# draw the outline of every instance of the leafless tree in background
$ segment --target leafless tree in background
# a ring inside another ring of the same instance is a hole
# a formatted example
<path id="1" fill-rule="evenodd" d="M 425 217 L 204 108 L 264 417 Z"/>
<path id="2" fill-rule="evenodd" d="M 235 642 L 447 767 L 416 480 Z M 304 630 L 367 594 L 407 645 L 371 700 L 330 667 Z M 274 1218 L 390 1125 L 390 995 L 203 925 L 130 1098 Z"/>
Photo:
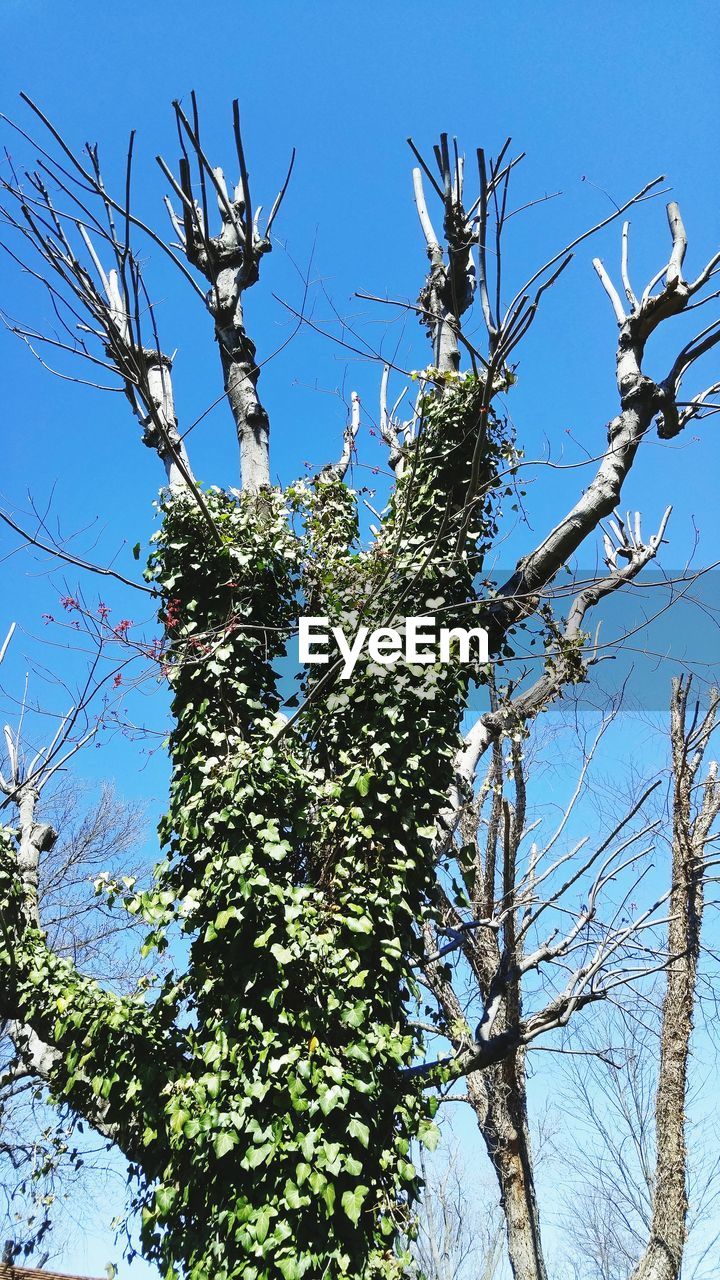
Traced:
<path id="1" fill-rule="evenodd" d="M 586 1210 L 577 1239 L 589 1249 L 579 1274 L 610 1280 L 633 1271 L 634 1280 L 676 1280 L 680 1274 L 688 1213 L 685 1128 L 688 1058 L 695 1003 L 705 882 L 708 878 L 720 798 L 714 763 L 699 777 L 717 717 L 718 697 L 712 693 L 707 711 L 688 707 L 690 681 L 674 681 L 671 711 L 672 780 L 670 833 L 666 837 L 660 816 L 642 819 L 643 806 L 660 782 L 645 788 L 631 809 L 588 853 L 588 837 L 563 839 L 605 726 L 585 750 L 581 777 L 549 839 L 539 841 L 539 822 L 527 819 L 527 776 L 520 739 L 511 740 L 507 759 L 498 742 L 485 783 L 466 815 L 458 870 L 474 915 L 469 928 L 457 898 L 445 897 L 446 944 L 436 935 L 436 958 L 424 968 L 427 986 L 439 1003 L 442 1030 L 460 1054 L 474 1018 L 492 1016 L 503 1030 L 522 1026 L 524 1042 L 497 1063 L 467 1075 L 467 1096 L 497 1175 L 513 1274 L 519 1280 L 544 1280 L 548 1273 L 541 1241 L 535 1166 L 529 1132 L 526 1053 L 541 1026 L 565 1027 L 577 1009 L 601 999 L 614 1001 L 642 977 L 662 972 L 665 985 L 660 1034 L 660 1062 L 656 1072 L 653 1052 L 641 1062 L 598 1044 L 592 1049 L 613 1073 L 618 1107 L 627 1109 L 623 1139 L 614 1126 L 606 1136 L 612 1158 L 586 1187 L 594 1209 Z M 629 1170 L 615 1142 L 634 1143 L 644 1185 L 626 1186 L 626 1202 L 610 1190 Z M 649 895 L 650 906 L 638 909 L 643 884 L 667 842 L 670 882 Z M 586 1168 L 605 1158 L 597 1145 L 584 1156 Z M 656 1140 L 649 1127 L 650 1108 L 654 1109 Z M 448 965 L 446 955 L 462 960 Z M 513 796 L 506 795 L 508 774 Z"/>
<path id="2" fill-rule="evenodd" d="M 491 1190 L 471 1171 L 467 1160 L 463 1158 L 458 1141 L 446 1133 L 441 1157 L 430 1164 L 424 1156 L 419 1159 L 425 1185 L 419 1220 L 418 1237 L 413 1243 L 413 1252 L 419 1274 L 425 1280 L 490 1280 L 498 1278 L 503 1248 L 503 1225 L 501 1212 L 488 1212 L 487 1205 Z"/>
<path id="3" fill-rule="evenodd" d="M 566 1085 L 558 1102 L 570 1122 L 559 1139 L 555 1177 L 563 1190 L 564 1210 L 559 1210 L 560 1227 L 568 1241 L 569 1273 L 575 1280 L 627 1280 L 646 1248 L 651 1229 L 656 1156 L 655 1115 L 662 1005 L 662 981 L 645 993 L 630 993 L 568 1037 L 572 1052 L 564 1058 Z M 689 1091 L 686 1121 L 688 1206 L 687 1239 L 682 1273 L 690 1280 L 710 1280 L 715 1275 L 719 1233 L 720 1162 L 717 1155 L 717 1122 L 711 1105 L 714 1091 L 706 1078 L 713 1068 L 704 1067 L 701 1080 Z"/>
<path id="4" fill-rule="evenodd" d="M 698 704 L 689 707 L 690 682 L 675 680 L 671 704 L 671 733 L 673 770 L 671 871 L 672 877 L 668 931 L 669 963 L 667 967 L 660 1035 L 660 1060 L 655 1105 L 655 1160 L 652 1194 L 652 1211 L 647 1245 L 633 1274 L 633 1280 L 677 1280 L 682 1266 L 688 1215 L 686 1116 L 690 1046 L 694 1020 L 706 886 L 707 847 L 716 835 L 714 827 L 720 808 L 720 788 L 716 763 L 711 763 L 704 778 L 700 773 L 710 738 L 716 728 L 720 695 L 714 690 L 704 716 Z"/>

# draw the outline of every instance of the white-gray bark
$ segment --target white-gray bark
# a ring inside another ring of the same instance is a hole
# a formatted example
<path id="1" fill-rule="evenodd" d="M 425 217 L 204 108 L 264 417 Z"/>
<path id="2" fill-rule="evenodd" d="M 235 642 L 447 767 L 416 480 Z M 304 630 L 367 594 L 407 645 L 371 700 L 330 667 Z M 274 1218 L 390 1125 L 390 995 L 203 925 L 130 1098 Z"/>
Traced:
<path id="1" fill-rule="evenodd" d="M 193 121 L 189 121 L 178 102 L 173 103 L 181 136 L 197 164 L 202 198 L 200 202 L 194 197 L 188 152 L 181 161 L 177 180 L 162 159 L 160 164 L 182 206 L 179 216 L 167 200 L 171 221 L 190 265 L 202 273 L 209 285 L 205 300 L 213 321 L 228 402 L 234 419 L 240 454 L 242 488 L 253 491 L 270 483 L 269 418 L 257 392 L 260 373 L 255 346 L 247 331 L 244 318 L 244 293 L 259 280 L 261 260 L 271 249 L 270 233 L 287 188 L 294 159 L 294 151 L 286 180 L 276 199 L 263 233 L 259 224 L 260 206 L 254 214 L 240 126 L 238 102 L 233 103 L 234 136 L 240 177 L 233 192 L 229 192 L 222 169 L 210 165 L 201 145 L 196 99 L 192 93 Z M 220 231 L 213 236 L 209 223 L 208 194 L 213 196 L 220 218 Z"/>
<path id="2" fill-rule="evenodd" d="M 189 460 L 179 431 L 175 412 L 170 359 L 161 353 L 145 351 L 148 394 L 156 412 L 147 419 L 145 430 L 145 443 L 156 450 L 165 467 L 168 486 L 172 494 L 176 496 L 188 490 L 188 478 L 191 474 Z"/>

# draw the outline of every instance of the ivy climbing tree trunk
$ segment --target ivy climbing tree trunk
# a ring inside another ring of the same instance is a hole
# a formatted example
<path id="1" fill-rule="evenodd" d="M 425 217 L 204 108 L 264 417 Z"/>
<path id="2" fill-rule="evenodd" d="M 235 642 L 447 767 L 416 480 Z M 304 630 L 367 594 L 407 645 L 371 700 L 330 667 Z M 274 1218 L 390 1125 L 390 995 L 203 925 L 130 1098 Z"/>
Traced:
<path id="1" fill-rule="evenodd" d="M 681 222 L 673 215 L 671 263 L 619 324 L 618 385 L 621 403 L 596 480 L 496 594 L 484 578 L 522 459 L 501 403 L 516 381 L 511 356 L 583 235 L 544 265 L 503 311 L 499 275 L 492 288 L 485 242 L 501 243 L 512 162 L 478 153 L 479 198 L 466 209 L 462 158 L 441 135 L 437 181 L 416 150 L 415 199 L 431 269 L 414 310 L 432 341 L 432 364 L 417 373 L 421 393 L 407 422 L 387 409 L 387 369 L 383 376 L 381 432 L 394 480 L 371 540 L 359 538 L 358 495 L 348 481 L 362 422 L 356 396 L 338 461 L 283 489 L 270 486 L 269 419 L 259 399 L 255 346 L 246 329 L 246 292 L 257 283 L 287 179 L 264 226 L 253 207 L 236 103 L 232 114 L 240 180 L 232 192 L 204 152 L 195 97 L 189 117 L 174 103 L 181 153 L 177 175 L 159 160 L 174 195 L 167 208 L 182 252 L 138 219 L 131 203 L 131 147 L 123 202 L 108 194 L 93 147 L 79 160 L 38 108 L 29 104 L 62 154 L 62 170 L 43 149 L 43 170 L 60 184 L 67 165 L 82 184 L 83 203 L 59 213 L 43 179 L 27 175 L 34 196 L 8 183 L 6 221 L 39 250 L 53 281 L 83 312 L 102 354 L 78 353 L 113 370 L 167 476 L 146 576 L 163 631 L 155 656 L 172 689 L 171 793 L 161 835 L 164 858 L 149 889 L 107 879 L 106 899 L 146 925 L 145 953 L 166 953 L 168 975 L 131 996 L 114 995 L 53 953 L 33 911 L 32 858 L 48 839 L 23 807 L 51 776 L 56 743 L 8 786 L 21 828 L 4 827 L 0 855 L 0 1015 L 26 1026 L 41 1055 L 19 1039 L 20 1050 L 61 1102 L 110 1138 L 128 1158 L 145 1257 L 190 1280 L 299 1280 L 301 1276 L 396 1277 L 404 1273 L 419 1180 L 411 1158 L 413 1141 L 436 1142 L 437 1088 L 463 1075 L 488 1096 L 483 1131 L 503 1189 L 517 1276 L 543 1276 L 520 1078 L 525 1046 L 613 988 L 613 963 L 640 925 L 601 930 L 565 989 L 527 1013 L 519 996 L 522 974 L 571 951 L 593 916 L 603 872 L 564 940 L 529 952 L 524 934 L 538 904 L 513 898 L 523 806 L 499 803 L 491 862 L 480 871 L 457 835 L 473 798 L 476 768 L 484 751 L 584 672 L 584 615 L 654 558 L 666 527 L 644 545 L 638 523 L 606 548 L 607 572 L 576 599 L 564 625 L 545 620 L 554 644 L 543 677 L 522 702 L 492 706 L 463 743 L 462 726 L 471 687 L 497 688 L 513 626 L 542 609 L 542 591 L 616 503 L 641 441 L 658 416 L 665 437 L 701 413 L 707 394 L 680 412 L 674 398 L 681 378 L 709 343 L 687 344 L 666 379 L 654 381 L 641 368 L 646 340 L 661 321 L 680 313 L 711 276 L 712 263 L 692 285 L 682 280 Z M 202 486 L 195 480 L 176 413 L 171 360 L 161 350 L 154 311 L 130 234 L 149 235 L 181 271 L 210 315 L 239 446 L 242 489 Z M 491 633 L 492 659 L 433 661 L 421 653 L 386 662 L 380 649 L 361 650 L 349 675 L 335 654 L 320 675 L 310 662 L 301 670 L 297 708 L 285 702 L 277 669 L 303 610 L 348 633 L 412 636 L 412 620 L 436 615 Z M 483 1008 L 474 1034 L 451 999 L 441 1032 L 451 1048 L 438 1062 L 426 1060 L 414 1012 L 422 991 L 419 974 L 448 987 L 444 954 L 461 947 L 478 976 Z M 485 351 L 475 348 L 461 328 L 477 291 L 487 332 Z M 97 248 L 85 221 L 85 199 L 95 198 L 111 231 Z M 442 245 L 425 202 L 423 173 L 429 177 L 443 207 Z M 456 862 L 464 888 L 459 906 L 446 892 Z M 218 207 L 219 231 L 211 234 L 209 196 Z M 645 196 L 652 183 L 600 226 Z"/>

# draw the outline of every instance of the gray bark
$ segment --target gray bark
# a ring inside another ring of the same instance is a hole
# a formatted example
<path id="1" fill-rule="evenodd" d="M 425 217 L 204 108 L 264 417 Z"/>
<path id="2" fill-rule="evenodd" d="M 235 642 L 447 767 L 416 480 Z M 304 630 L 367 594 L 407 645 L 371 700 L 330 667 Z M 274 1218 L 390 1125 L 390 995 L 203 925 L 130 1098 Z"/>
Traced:
<path id="1" fill-rule="evenodd" d="M 431 340 L 435 367 L 442 373 L 457 372 L 460 366 L 459 338 L 461 317 L 471 306 L 475 289 L 475 274 L 471 248 L 473 237 L 472 223 L 463 207 L 462 166 L 455 175 L 451 171 L 449 157 L 444 156 L 444 228 L 447 247 L 447 262 L 427 209 L 421 169 L 413 170 L 414 198 L 425 241 L 430 268 L 418 301 L 419 314 Z M 447 135 L 442 135 L 445 151 L 447 147 Z"/>
<path id="2" fill-rule="evenodd" d="M 168 485 L 172 493 L 177 495 L 189 489 L 188 479 L 192 479 L 189 461 L 179 431 L 175 412 L 171 373 L 172 363 L 170 358 L 159 352 L 145 351 L 147 392 L 153 408 L 145 424 L 144 443 L 156 450 L 165 468 Z"/>
<path id="3" fill-rule="evenodd" d="M 639 302 L 628 288 L 630 308 L 627 314 L 601 263 L 596 258 L 594 265 L 611 300 L 619 328 L 616 358 L 616 378 L 621 412 L 609 423 L 607 435 L 608 446 L 592 481 L 561 522 L 553 528 L 540 545 L 520 561 L 515 572 L 500 590 L 504 599 L 495 610 L 494 629 L 500 638 L 512 624 L 535 609 L 536 593 L 551 580 L 603 518 L 611 514 L 619 502 L 624 482 L 633 464 L 640 443 L 655 420 L 660 438 L 672 438 L 686 425 L 693 413 L 679 414 L 675 399 L 683 375 L 697 358 L 720 340 L 720 334 L 714 329 L 703 342 L 694 339 L 684 347 L 665 379 L 654 380 L 642 370 L 647 340 L 664 321 L 683 312 L 717 266 L 718 254 L 713 257 L 693 283 L 685 281 L 680 274 L 685 250 L 685 234 L 677 204 L 671 203 L 666 207 L 673 245 L 668 265 L 647 288 Z M 658 294 L 652 294 L 652 286 L 664 276 L 666 281 Z"/>
<path id="4" fill-rule="evenodd" d="M 524 1049 L 519 1048 L 503 1053 L 501 1059 L 467 1075 L 468 1097 L 497 1178 L 505 1224 L 507 1249 L 514 1280 L 547 1280 L 542 1244 L 527 1112 Z M 462 1006 L 439 963 L 429 963 L 425 969 L 425 974 L 443 1012 L 448 1027 L 459 1029 L 465 1022 Z M 503 1034 L 520 1020 L 519 988 L 517 986 L 498 1014 L 498 1037 L 502 1042 Z M 486 955 L 474 958 L 484 973 L 484 985 L 487 990 L 498 961 L 497 945 L 489 940 L 482 948 Z M 432 932 L 426 929 L 425 946 L 429 950 L 436 944 Z M 462 1050 L 462 1036 L 455 1036 L 455 1048 Z"/>
<path id="5" fill-rule="evenodd" d="M 255 357 L 255 347 L 244 328 L 241 291 L 237 278 L 240 273 L 227 270 L 220 273 L 216 301 L 211 301 L 210 308 L 215 317 L 216 336 L 219 345 L 226 392 L 235 424 L 239 447 L 242 487 L 247 490 L 255 490 L 270 483 L 269 446 L 269 421 L 267 413 L 259 398 L 257 387 L 259 372 Z"/>
<path id="6" fill-rule="evenodd" d="M 672 889 L 669 907 L 668 946 L 670 956 L 662 1015 L 660 1066 L 655 1108 L 656 1130 L 656 1160 L 650 1233 L 647 1246 L 631 1280 L 679 1280 L 687 1231 L 688 1200 L 685 1108 L 704 903 L 705 847 L 720 806 L 720 789 L 716 777 L 716 765 L 712 765 L 705 783 L 699 812 L 694 812 L 693 794 L 707 739 L 715 724 L 717 695 L 713 696 L 709 713 L 698 729 L 685 734 L 689 683 L 678 680 L 673 685 L 671 728 L 674 772 L 672 870 Z"/>
<path id="7" fill-rule="evenodd" d="M 204 200 L 202 207 L 194 198 L 188 159 L 181 161 L 178 182 L 162 161 L 162 167 L 183 204 L 180 220 L 168 202 L 169 212 L 189 263 L 202 273 L 210 285 L 204 300 L 214 322 L 215 336 L 219 347 L 225 390 L 234 420 L 239 447 L 242 488 L 253 491 L 270 483 L 269 446 L 269 417 L 260 400 L 257 387 L 260 372 L 255 347 L 244 325 L 243 294 L 259 280 L 261 258 L 271 250 L 270 230 L 287 186 L 287 180 L 274 204 L 263 235 L 259 229 L 259 208 L 253 217 L 249 180 L 240 133 L 238 103 L 233 103 L 235 138 L 241 177 L 233 192 L 229 191 L 222 169 L 210 167 L 200 144 L 196 101 L 192 94 L 194 121 L 192 126 L 178 103 L 173 103 L 179 125 L 210 187 L 214 189 L 221 225 L 218 234 L 212 235 L 208 224 L 209 214 Z"/>
<path id="8" fill-rule="evenodd" d="M 540 1234 L 540 1225 L 527 1111 L 524 1050 L 513 1051 L 502 1063 L 488 1069 L 481 1077 L 481 1086 L 485 1095 L 484 1104 L 479 1096 L 470 1095 L 477 1122 L 498 1180 L 500 1191 L 500 1204 L 505 1218 L 508 1252 L 514 1280 L 548 1280 Z"/>

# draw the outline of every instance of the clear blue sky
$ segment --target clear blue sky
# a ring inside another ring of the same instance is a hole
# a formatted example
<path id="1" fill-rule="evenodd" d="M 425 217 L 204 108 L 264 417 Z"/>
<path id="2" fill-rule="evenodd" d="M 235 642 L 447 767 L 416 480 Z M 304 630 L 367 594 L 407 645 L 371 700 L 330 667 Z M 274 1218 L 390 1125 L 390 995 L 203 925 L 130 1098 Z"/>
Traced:
<path id="1" fill-rule="evenodd" d="M 416 332 L 352 296 L 357 288 L 412 299 L 419 289 L 426 263 L 411 197 L 408 133 L 427 151 L 442 128 L 455 135 L 471 157 L 477 144 L 496 150 L 507 134 L 527 156 L 517 183 L 517 203 L 559 190 L 564 194 L 517 220 L 509 284 L 658 173 L 665 173 L 683 210 L 689 237 L 688 272 L 698 269 L 720 242 L 720 181 L 717 168 L 718 10 L 713 0 L 624 2 L 386 3 L 137 3 L 111 7 L 57 0 L 6 0 L 0 18 L 1 110 L 27 125 L 31 119 L 16 97 L 21 88 L 37 99 L 74 144 L 96 139 L 116 180 L 128 132 L 137 127 L 137 206 L 161 225 L 163 183 L 153 159 L 158 150 L 174 164 L 176 152 L 170 100 L 198 90 L 209 155 L 231 172 L 230 100 L 240 98 L 255 198 L 270 206 L 293 144 L 299 149 L 296 169 L 261 285 L 248 297 L 247 320 L 263 360 L 289 335 L 290 317 L 273 293 L 299 306 L 301 277 L 312 255 L 312 315 L 321 324 L 332 315 L 321 284 L 340 313 L 355 318 L 367 340 L 390 354 L 401 337 L 408 366 L 427 364 L 428 354 Z M 156 458 L 142 447 L 123 401 L 54 380 L 7 334 L 0 331 L 3 413 L 2 502 L 17 512 L 48 503 L 64 533 L 90 526 L 74 547 L 99 560 L 119 552 L 115 567 L 131 575 L 136 569 L 129 549 L 152 532 L 152 501 L 161 480 Z M 575 461 L 584 449 L 596 454 L 616 405 L 613 371 L 614 319 L 589 263 L 595 251 L 617 272 L 620 230 L 615 226 L 592 247 L 583 245 L 522 352 L 519 381 L 510 405 L 522 442 L 534 457 L 549 439 L 555 456 Z M 260 386 L 272 420 L 272 468 L 284 480 L 336 453 L 346 408 L 333 391 L 359 390 L 370 413 L 375 411 L 379 370 L 305 330 L 267 367 Z M 694 523 L 702 531 L 701 560 L 718 559 L 718 427 L 712 422 L 672 447 L 648 444 L 627 496 L 653 526 L 669 501 L 676 505 L 666 563 L 679 565 L 692 545 Z M 74 679 L 81 656 L 48 649 L 41 613 L 57 611 L 57 595 L 78 576 L 47 573 L 48 563 L 9 553 L 17 542 L 0 534 L 1 631 L 13 617 L 23 628 L 4 670 L 6 688 L 18 693 L 29 658 Z M 176 348 L 176 398 L 182 428 L 222 391 L 208 317 L 157 255 L 146 253 L 165 348 Z M 87 752 L 78 769 L 91 778 L 113 773 L 125 795 L 148 795 L 161 806 L 166 772 L 161 758 L 118 736 L 104 751 Z M 189 438 L 194 471 L 206 482 L 236 483 L 237 467 L 229 412 L 222 405 Z M 641 286 L 668 256 L 663 203 L 644 205 L 633 217 L 633 270 Z M 575 471 L 532 488 L 528 500 L 532 528 L 513 546 L 529 546 L 581 483 Z M 44 298 L 2 257 L 1 304 L 12 315 L 40 325 L 48 310 Z M 102 587 L 115 617 L 147 617 L 146 598 Z M 145 690 L 132 711 L 162 726 L 163 700 Z M 107 1236 L 87 1256 L 67 1254 L 67 1265 L 97 1266 L 114 1252 Z M 30 160 L 24 144 L 5 129 L 5 143 L 19 165 Z M 47 689 L 59 709 L 65 695 Z"/>

